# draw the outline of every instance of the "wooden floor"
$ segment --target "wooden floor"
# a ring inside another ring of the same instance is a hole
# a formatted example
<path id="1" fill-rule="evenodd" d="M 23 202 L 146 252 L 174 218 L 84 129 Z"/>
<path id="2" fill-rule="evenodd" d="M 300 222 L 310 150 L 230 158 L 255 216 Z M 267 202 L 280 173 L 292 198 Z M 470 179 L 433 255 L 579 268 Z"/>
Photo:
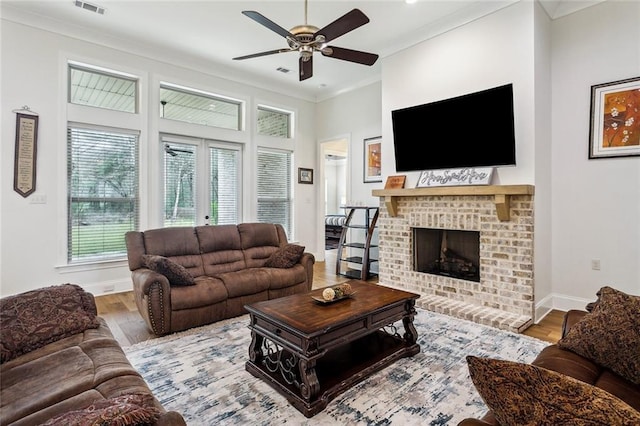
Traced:
<path id="1" fill-rule="evenodd" d="M 124 292 L 115 294 L 96 296 L 96 302 L 99 315 L 105 319 L 115 337 L 122 346 L 128 346 L 154 337 L 147 328 L 136 307 L 132 292 Z M 523 334 L 553 343 L 560 339 L 561 327 L 564 311 L 552 311 L 537 324 L 530 326 Z M 341 283 L 350 280 L 346 277 L 335 275 L 336 250 L 325 251 L 325 262 L 315 262 L 313 289 Z M 378 280 L 374 278 L 369 281 L 374 282 Z"/>

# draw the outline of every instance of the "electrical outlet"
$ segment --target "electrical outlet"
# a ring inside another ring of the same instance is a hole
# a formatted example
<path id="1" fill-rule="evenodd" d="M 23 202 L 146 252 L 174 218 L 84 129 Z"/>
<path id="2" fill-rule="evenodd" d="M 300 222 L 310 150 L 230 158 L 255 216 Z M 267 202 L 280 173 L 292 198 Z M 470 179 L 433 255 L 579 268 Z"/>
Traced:
<path id="1" fill-rule="evenodd" d="M 47 198 L 46 194 L 32 194 L 30 198 L 30 204 L 46 204 L 47 202 Z"/>
<path id="2" fill-rule="evenodd" d="M 595 259 L 591 260 L 591 266 L 592 270 L 600 270 L 601 268 L 601 264 L 599 259 Z"/>
<path id="3" fill-rule="evenodd" d="M 113 284 L 105 284 L 102 289 L 103 293 L 106 293 L 115 291 L 115 285 Z"/>

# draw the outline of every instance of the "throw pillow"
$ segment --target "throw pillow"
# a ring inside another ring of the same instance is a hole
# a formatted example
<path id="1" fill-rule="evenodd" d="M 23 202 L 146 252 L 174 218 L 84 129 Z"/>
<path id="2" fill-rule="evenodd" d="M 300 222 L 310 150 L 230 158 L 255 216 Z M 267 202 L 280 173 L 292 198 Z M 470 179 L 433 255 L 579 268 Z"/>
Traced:
<path id="1" fill-rule="evenodd" d="M 99 327 L 100 323 L 97 318 L 97 312 L 93 295 L 74 284 L 63 284 L 25 292 L 17 295 L 5 297 L 0 300 L 0 356 L 0 364 L 61 339 L 85 331 L 86 329 Z"/>
<path id="2" fill-rule="evenodd" d="M 560 373 L 532 365 L 495 359 L 467 356 L 467 362 L 471 378 L 480 395 L 494 415 L 499 424 L 504 425 L 534 426 L 541 425 L 570 425 L 574 426 L 599 425 L 640 425 L 640 413 L 613 395 L 599 388 Z"/>
<path id="3" fill-rule="evenodd" d="M 146 267 L 167 277 L 171 285 L 180 286 L 186 286 L 195 284 L 194 278 L 189 273 L 183 266 L 165 257 L 157 255 L 143 255 L 142 257 L 143 263 Z"/>
<path id="4" fill-rule="evenodd" d="M 592 312 L 576 323 L 558 343 L 559 348 L 569 350 L 582 356 L 601 366 L 608 368 L 619 375 L 636 384 L 640 384 L 640 296 L 633 296 L 609 287 L 604 287 L 599 290 L 600 297 Z"/>
<path id="5" fill-rule="evenodd" d="M 95 402 L 88 407 L 82 410 L 76 410 L 61 414 L 49 420 L 40 426 L 52 426 L 56 425 L 73 426 L 99 425 L 120 426 L 136 426 L 153 425 L 159 418 L 161 414 L 158 408 L 153 405 L 153 400 L 151 395 L 143 394 L 127 394 L 104 400 L 100 400 Z"/>
<path id="6" fill-rule="evenodd" d="M 276 251 L 268 258 L 264 266 L 276 268 L 290 268 L 297 264 L 304 253 L 305 248 L 306 247 L 294 244 L 287 244 Z"/>

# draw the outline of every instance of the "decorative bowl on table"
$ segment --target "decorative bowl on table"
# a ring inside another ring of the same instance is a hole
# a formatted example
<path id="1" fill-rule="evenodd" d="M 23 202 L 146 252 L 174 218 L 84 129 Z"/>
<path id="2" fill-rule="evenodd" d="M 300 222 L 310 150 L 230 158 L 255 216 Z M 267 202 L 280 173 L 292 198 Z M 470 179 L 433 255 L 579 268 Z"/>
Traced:
<path id="1" fill-rule="evenodd" d="M 349 283 L 345 283 L 337 286 L 328 287 L 323 290 L 321 297 L 316 296 L 312 296 L 313 299 L 318 302 L 324 304 L 328 304 L 342 300 L 352 297 L 355 293 Z"/>

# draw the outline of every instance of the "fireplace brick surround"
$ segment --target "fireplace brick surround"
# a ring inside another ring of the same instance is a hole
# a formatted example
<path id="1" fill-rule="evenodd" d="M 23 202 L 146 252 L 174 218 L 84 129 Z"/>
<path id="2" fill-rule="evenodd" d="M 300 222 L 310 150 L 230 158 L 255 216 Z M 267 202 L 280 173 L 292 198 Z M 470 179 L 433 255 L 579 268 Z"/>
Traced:
<path id="1" fill-rule="evenodd" d="M 415 304 L 425 309 L 513 332 L 520 333 L 532 324 L 534 315 L 534 210 L 533 187 L 528 185 L 510 186 L 484 186 L 424 188 L 396 190 L 374 190 L 372 195 L 381 197 L 381 207 L 378 222 L 379 254 L 379 283 L 422 295 Z M 479 231 L 480 235 L 480 282 L 413 271 L 413 227 Z"/>

